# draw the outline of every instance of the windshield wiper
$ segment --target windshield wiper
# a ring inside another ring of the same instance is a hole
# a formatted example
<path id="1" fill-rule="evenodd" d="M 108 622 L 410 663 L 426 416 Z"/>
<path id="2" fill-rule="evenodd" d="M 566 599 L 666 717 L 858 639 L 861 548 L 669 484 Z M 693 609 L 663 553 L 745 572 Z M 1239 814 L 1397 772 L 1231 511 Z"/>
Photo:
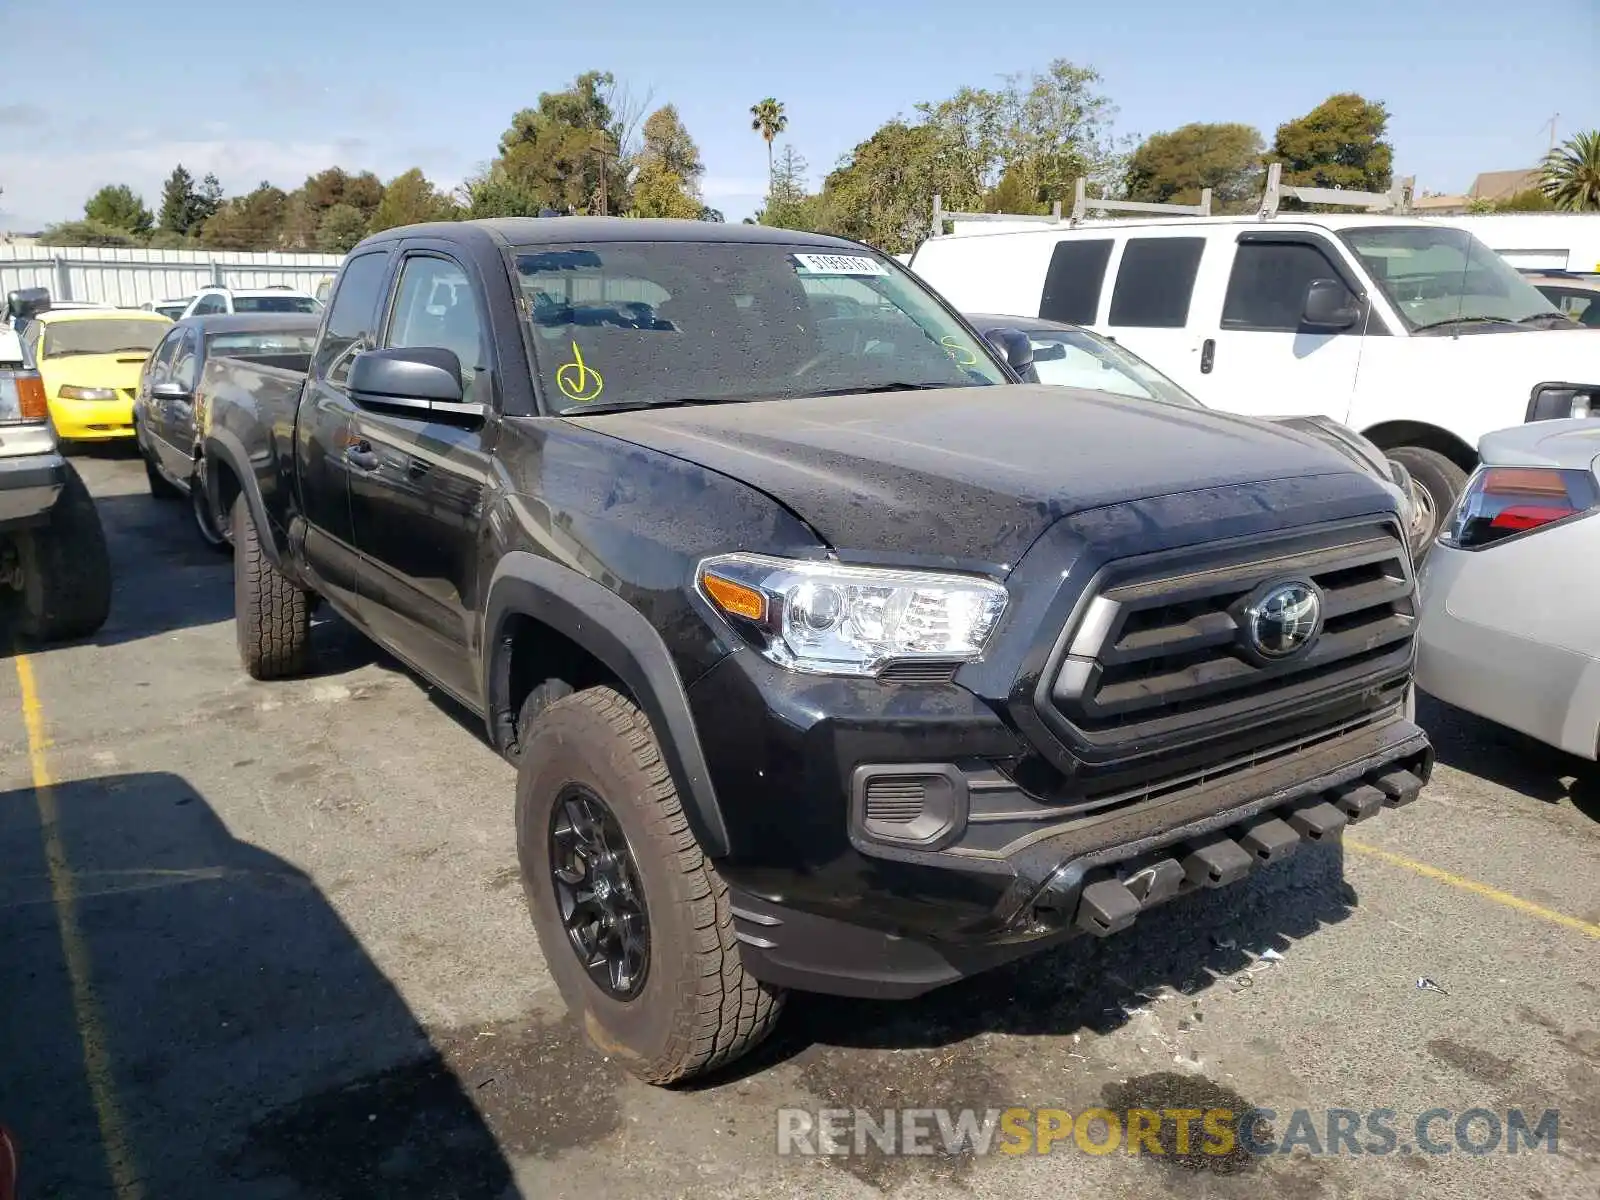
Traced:
<path id="1" fill-rule="evenodd" d="M 1443 327 L 1461 324 L 1472 324 L 1483 323 L 1513 325 L 1517 323 L 1510 318 L 1489 316 L 1472 315 L 1454 317 L 1416 326 L 1413 332 L 1420 332 Z"/>
<path id="2" fill-rule="evenodd" d="M 795 398 L 800 398 L 879 393 L 920 390 L 939 390 L 973 385 L 950 382 L 932 382 L 894 381 L 865 387 L 845 387 L 798 394 Z"/>
<path id="3" fill-rule="evenodd" d="M 566 417 L 578 417 L 596 414 L 709 404 L 725 402 L 717 399 L 689 397 L 684 398 L 649 401 L 620 401 L 597 404 L 586 404 L 579 408 L 564 411 L 558 415 Z"/>
<path id="4" fill-rule="evenodd" d="M 1516 324 L 1523 325 L 1532 325 L 1538 322 L 1551 322 L 1545 327 L 1556 328 L 1577 327 L 1577 323 L 1563 313 L 1554 311 L 1534 313 L 1519 319 Z"/>

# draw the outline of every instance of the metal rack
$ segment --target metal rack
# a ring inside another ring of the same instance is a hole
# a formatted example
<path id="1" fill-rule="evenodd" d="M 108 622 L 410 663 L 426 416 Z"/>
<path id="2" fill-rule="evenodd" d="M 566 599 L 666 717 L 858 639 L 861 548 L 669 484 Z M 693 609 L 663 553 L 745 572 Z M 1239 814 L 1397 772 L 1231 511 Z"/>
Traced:
<path id="1" fill-rule="evenodd" d="M 1203 189 L 1198 205 L 1089 198 L 1083 177 L 1076 180 L 1074 204 L 1070 213 L 1063 216 L 1061 201 L 1055 201 L 1050 215 L 960 212 L 944 210 L 940 194 L 933 197 L 932 235 L 943 235 L 945 223 L 952 220 L 1075 226 L 1088 219 L 1090 213 L 1143 213 L 1175 217 L 1211 218 L 1212 188 Z M 1268 165 L 1266 185 L 1257 212 L 1258 219 L 1267 220 L 1278 216 L 1282 199 L 1291 198 L 1309 204 L 1336 205 L 1361 208 L 1371 212 L 1409 213 L 1413 193 L 1415 177 L 1400 178 L 1387 193 L 1287 185 L 1281 184 L 1281 163 Z"/>

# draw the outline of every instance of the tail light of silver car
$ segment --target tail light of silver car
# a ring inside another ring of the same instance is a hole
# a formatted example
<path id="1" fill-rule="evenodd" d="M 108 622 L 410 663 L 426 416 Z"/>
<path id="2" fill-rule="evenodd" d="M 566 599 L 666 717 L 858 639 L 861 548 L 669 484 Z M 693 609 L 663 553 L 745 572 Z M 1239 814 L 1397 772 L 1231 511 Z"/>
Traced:
<path id="1" fill-rule="evenodd" d="M 44 423 L 48 420 L 48 409 L 45 390 L 37 371 L 21 369 L 0 369 L 0 426 L 9 425 Z"/>
<path id="2" fill-rule="evenodd" d="M 1464 550 L 1476 550 L 1588 514 L 1600 507 L 1600 490 L 1594 477 L 1584 471 L 1525 467 L 1482 467 L 1475 473 L 1464 490 L 1441 540 L 1445 545 Z"/>
<path id="3" fill-rule="evenodd" d="M 1532 391 L 1524 422 L 1558 419 L 1585 418 L 1600 414 L 1600 385 L 1577 385 L 1561 383 L 1547 383 L 1539 385 Z"/>

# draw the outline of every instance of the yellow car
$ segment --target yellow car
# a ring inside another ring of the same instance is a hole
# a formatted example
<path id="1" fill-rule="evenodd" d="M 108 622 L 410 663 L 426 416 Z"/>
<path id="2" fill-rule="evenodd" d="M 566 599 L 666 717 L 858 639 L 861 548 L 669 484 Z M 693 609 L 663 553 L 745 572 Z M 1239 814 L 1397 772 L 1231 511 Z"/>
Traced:
<path id="1" fill-rule="evenodd" d="M 43 380 L 51 423 L 61 441 L 98 441 L 134 437 L 132 409 L 145 361 L 173 322 L 160 314 L 139 310 L 107 308 L 77 308 L 39 312 L 24 329 L 23 336 Z"/>

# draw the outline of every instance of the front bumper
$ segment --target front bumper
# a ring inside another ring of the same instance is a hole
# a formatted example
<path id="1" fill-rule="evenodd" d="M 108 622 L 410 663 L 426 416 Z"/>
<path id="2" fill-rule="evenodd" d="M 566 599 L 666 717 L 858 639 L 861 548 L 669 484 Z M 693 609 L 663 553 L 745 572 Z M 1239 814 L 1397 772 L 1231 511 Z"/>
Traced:
<path id="1" fill-rule="evenodd" d="M 12 457 L 0 456 L 0 531 L 40 524 L 48 520 L 65 484 L 68 467 L 60 454 L 53 451 Z"/>
<path id="2" fill-rule="evenodd" d="M 1396 706 L 1166 780 L 1136 798 L 1086 812 L 1030 792 L 1007 772 L 1023 747 L 987 703 L 957 685 L 887 686 L 879 682 L 792 676 L 743 651 L 726 659 L 689 690 L 717 791 L 740 802 L 724 805 L 734 852 L 717 866 L 727 882 L 744 965 L 769 983 L 825 993 L 886 997 L 912 996 L 1083 933 L 1105 935 L 1125 929 L 1141 913 L 1189 891 L 1234 883 L 1258 865 L 1282 860 L 1302 842 L 1337 838 L 1344 824 L 1414 799 L 1431 773 L 1433 753 L 1424 733 Z M 909 778 L 924 779 L 921 804 L 934 814 L 919 845 L 887 840 L 868 806 L 869 782 L 880 776 L 901 787 L 882 794 L 905 818 Z"/>
<path id="3" fill-rule="evenodd" d="M 104 440 L 134 436 L 133 413 L 133 402 L 131 398 L 103 401 L 83 401 L 51 397 L 48 402 L 51 418 L 59 437 L 64 440 Z"/>
<path id="4" fill-rule="evenodd" d="M 1595 760 L 1600 732 L 1600 636 L 1594 629 L 1589 608 L 1567 599 L 1590 594 L 1596 537 L 1591 518 L 1477 551 L 1463 551 L 1442 543 L 1434 545 L 1421 572 L 1422 617 L 1418 631 L 1417 686 L 1440 700 L 1581 757 Z"/>

